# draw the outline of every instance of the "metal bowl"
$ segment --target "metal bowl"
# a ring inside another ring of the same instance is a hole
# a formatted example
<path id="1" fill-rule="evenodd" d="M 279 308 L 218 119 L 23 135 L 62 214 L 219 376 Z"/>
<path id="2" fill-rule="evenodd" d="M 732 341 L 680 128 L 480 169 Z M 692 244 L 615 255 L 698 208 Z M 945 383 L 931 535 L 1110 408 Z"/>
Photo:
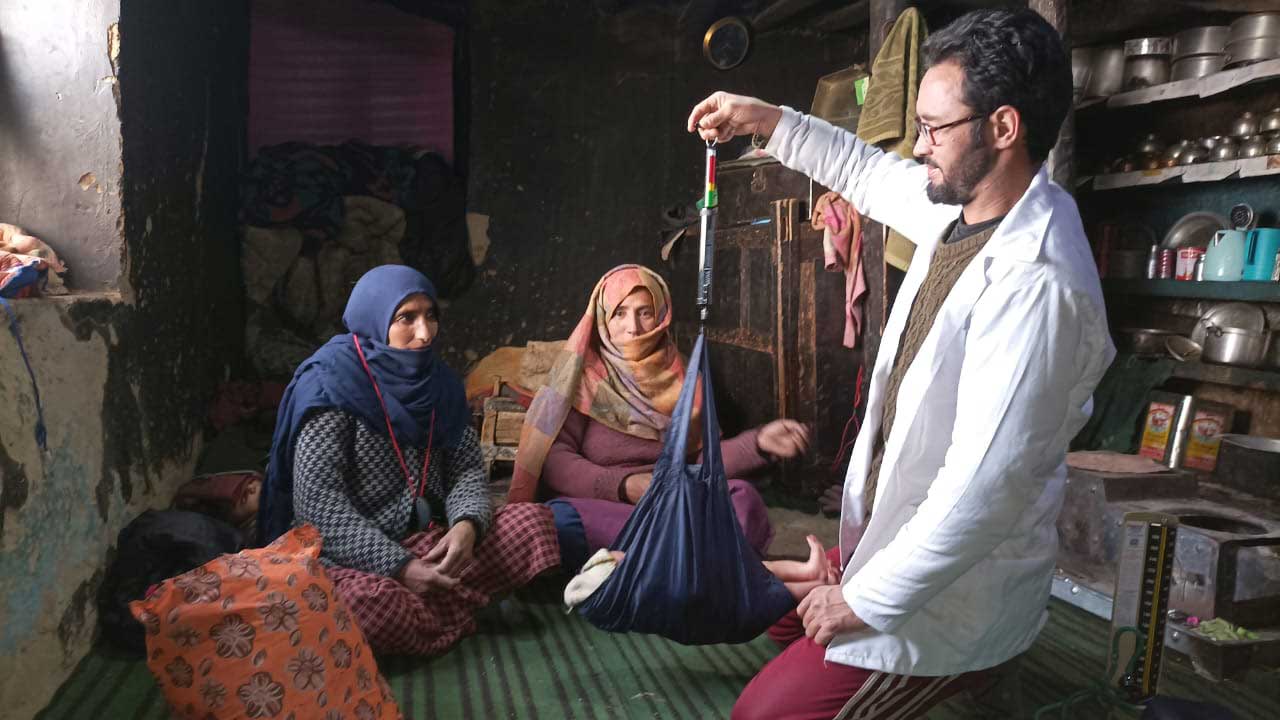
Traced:
<path id="1" fill-rule="evenodd" d="M 1230 24 L 1227 43 L 1236 42 L 1242 40 L 1255 38 L 1280 36 L 1280 13 L 1255 13 L 1238 18 Z"/>
<path id="2" fill-rule="evenodd" d="M 1182 216 L 1169 230 L 1165 235 L 1162 242 L 1162 247 L 1173 249 L 1189 247 L 1207 248 L 1213 236 L 1217 231 L 1229 228 L 1229 222 L 1227 218 L 1217 213 L 1205 211 L 1197 211 Z"/>
<path id="3" fill-rule="evenodd" d="M 1241 139 L 1241 143 L 1239 147 L 1239 157 L 1246 158 L 1258 157 L 1266 154 L 1266 150 L 1267 142 L 1261 135 L 1252 135 Z"/>
<path id="4" fill-rule="evenodd" d="M 1280 155 L 1280 132 L 1277 132 L 1269 134 L 1266 147 L 1266 153 L 1269 155 Z"/>
<path id="5" fill-rule="evenodd" d="M 1274 58 L 1280 57 L 1280 35 L 1250 38 L 1229 43 L 1224 50 L 1227 56 L 1225 67 L 1231 68 L 1263 61 Z"/>
<path id="6" fill-rule="evenodd" d="M 1173 54 L 1173 39 L 1168 37 L 1147 37 L 1126 40 L 1124 44 L 1124 53 L 1127 58 L 1151 56 L 1169 56 Z"/>
<path id="7" fill-rule="evenodd" d="M 1193 361 L 1199 358 L 1203 351 L 1202 346 L 1186 337 L 1179 335 L 1170 335 L 1165 338 L 1165 347 L 1169 355 L 1182 362 Z"/>
<path id="8" fill-rule="evenodd" d="M 1253 113 L 1246 111 L 1236 118 L 1232 123 L 1230 127 L 1230 136 L 1237 138 L 1241 138 L 1257 134 L 1259 130 L 1260 118 Z"/>
<path id="9" fill-rule="evenodd" d="M 1231 141 L 1231 137 L 1220 135 L 1213 136 L 1209 136 L 1202 138 L 1199 142 L 1202 147 L 1208 150 L 1210 150 L 1218 144 L 1225 141 Z"/>
<path id="10" fill-rule="evenodd" d="M 1178 161 L 1183 153 L 1189 148 L 1193 146 L 1193 141 L 1186 139 L 1182 139 L 1168 146 L 1163 153 L 1163 157 L 1165 161 L 1174 164 Z"/>
<path id="11" fill-rule="evenodd" d="M 1141 155 L 1154 155 L 1162 153 L 1166 147 L 1165 145 L 1156 134 L 1152 133 L 1145 136 L 1138 145 L 1136 152 Z"/>
<path id="12" fill-rule="evenodd" d="M 1226 61 L 1226 55 L 1221 53 L 1189 56 L 1177 59 L 1173 62 L 1171 72 L 1171 80 L 1176 81 L 1194 79 L 1207 76 L 1220 71 L 1224 68 Z"/>
<path id="13" fill-rule="evenodd" d="M 1209 153 L 1209 161 L 1218 162 L 1235 159 L 1239 157 L 1239 149 L 1237 145 L 1224 143 L 1216 146 Z"/>
<path id="14" fill-rule="evenodd" d="M 1133 90 L 1161 84 L 1168 82 L 1170 75 L 1170 61 L 1168 56 L 1152 55 L 1126 57 L 1124 68 L 1123 85 L 1123 90 Z"/>
<path id="15" fill-rule="evenodd" d="M 1262 115 L 1259 124 L 1259 131 L 1263 133 L 1268 133 L 1280 131 L 1280 108 L 1275 108 Z"/>
<path id="16" fill-rule="evenodd" d="M 1173 54 L 1175 60 L 1189 56 L 1218 54 L 1222 53 L 1228 38 L 1229 32 L 1229 26 L 1201 26 L 1182 31 L 1174 35 Z"/>
<path id="17" fill-rule="evenodd" d="M 1158 356 L 1167 354 L 1166 339 L 1174 333 L 1163 329 L 1141 328 L 1121 328 L 1116 331 L 1117 337 L 1117 351 L 1140 355 Z"/>
<path id="18" fill-rule="evenodd" d="M 1178 165 L 1189 165 L 1204 162 L 1208 159 L 1209 150 L 1202 146 L 1193 145 L 1185 149 L 1179 157 L 1177 161 Z"/>

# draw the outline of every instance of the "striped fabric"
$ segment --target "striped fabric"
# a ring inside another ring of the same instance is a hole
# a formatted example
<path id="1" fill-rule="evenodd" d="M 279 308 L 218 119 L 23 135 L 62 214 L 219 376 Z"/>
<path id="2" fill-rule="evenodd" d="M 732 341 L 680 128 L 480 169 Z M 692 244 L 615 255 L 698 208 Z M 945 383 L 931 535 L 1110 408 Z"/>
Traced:
<path id="1" fill-rule="evenodd" d="M 578 616 L 564 614 L 553 597 L 544 603 L 509 601 L 501 619 L 486 619 L 480 634 L 464 639 L 454 650 L 436 659 L 386 658 L 379 664 L 408 719 L 447 718 L 575 719 L 658 718 L 677 720 L 726 718 L 739 692 L 758 668 L 776 653 L 775 644 L 764 638 L 739 646 L 686 647 L 648 636 L 609 634 L 595 629 Z M 1021 660 L 1018 678 L 1023 694 L 1023 717 L 1088 685 L 1102 672 L 1108 627 L 1103 621 L 1053 601 L 1049 621 L 1036 644 Z M 122 660 L 103 650 L 87 655 L 39 720 L 167 720 L 170 715 L 143 661 Z M 1232 709 L 1240 719 L 1280 717 L 1280 699 L 1275 692 L 1274 673 L 1253 672 L 1244 683 L 1212 684 L 1182 666 L 1166 665 L 1165 694 L 1222 704 Z M 982 709 L 962 694 L 930 712 L 929 720 L 1018 717 L 1010 706 Z"/>

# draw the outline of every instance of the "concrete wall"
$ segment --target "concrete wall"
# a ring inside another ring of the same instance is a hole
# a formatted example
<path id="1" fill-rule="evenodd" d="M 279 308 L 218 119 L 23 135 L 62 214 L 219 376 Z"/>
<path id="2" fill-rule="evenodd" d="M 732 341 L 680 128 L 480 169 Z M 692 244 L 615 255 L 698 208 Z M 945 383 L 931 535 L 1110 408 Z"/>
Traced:
<path id="1" fill-rule="evenodd" d="M 239 353 L 243 323 L 236 234 L 237 176 L 243 155 L 245 63 L 248 32 L 247 3 L 172 3 L 153 0 L 124 0 L 119 10 L 118 103 L 110 101 L 92 121 L 119 128 L 113 137 L 24 147 L 21 166 L 71 166 L 83 154 L 101 155 L 119 176 L 116 214 L 125 262 L 115 261 L 123 292 L 13 302 L 44 401 L 50 447 L 42 453 L 33 440 L 34 402 L 24 367 L 11 338 L 0 339 L 0 482 L 0 668 L 0 703 L 5 717 L 26 718 L 43 706 L 91 644 L 96 623 L 95 596 L 119 529 L 145 508 L 165 506 L 194 465 L 208 401 Z M 107 54 L 107 26 L 116 20 L 67 10 L 59 20 L 74 33 L 98 40 L 97 53 Z M 5 2 L 5 38 L 44 17 L 44 5 Z M 57 135 L 77 119 L 24 115 L 20 122 L 36 135 Z M 41 206 L 28 199 L 23 212 L 60 219 L 75 211 L 55 197 Z M 74 67 L 50 55 L 43 78 L 50 93 Z M 22 114 L 22 106 L 6 107 L 5 117 Z"/>
<path id="2" fill-rule="evenodd" d="M 0 221 L 19 225 L 48 242 L 69 266 L 68 285 L 79 290 L 114 289 L 121 272 L 122 238 L 120 223 L 120 123 L 116 109 L 117 77 L 113 66 L 114 38 L 120 11 L 120 0 L 11 0 L 0 3 Z"/>
<path id="3" fill-rule="evenodd" d="M 714 15 L 715 3 L 633 3 L 566 0 L 479 0 L 472 4 L 468 211 L 489 216 L 489 248 L 477 282 L 448 308 L 442 339 L 445 357 L 457 368 L 500 345 L 566 337 L 582 312 L 594 283 L 603 272 L 621 262 L 641 262 L 661 269 L 659 249 L 664 237 L 661 213 L 667 206 L 694 202 L 699 192 L 704 160 L 702 143 L 683 129 L 692 104 L 719 88 L 808 109 L 819 76 L 866 60 L 865 32 L 834 34 L 792 29 L 759 34 L 746 61 L 730 71 L 717 71 L 702 57 L 701 40 Z M 721 152 L 722 162 L 743 148 L 739 142 Z"/>

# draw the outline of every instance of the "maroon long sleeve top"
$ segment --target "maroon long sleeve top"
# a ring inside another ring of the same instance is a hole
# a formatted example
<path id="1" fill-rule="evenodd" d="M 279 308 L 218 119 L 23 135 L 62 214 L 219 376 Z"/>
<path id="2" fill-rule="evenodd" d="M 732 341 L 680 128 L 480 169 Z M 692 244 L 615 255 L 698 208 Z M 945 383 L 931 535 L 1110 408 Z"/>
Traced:
<path id="1" fill-rule="evenodd" d="M 651 472 L 661 452 L 662 442 L 632 436 L 613 429 L 572 409 L 548 454 L 542 470 L 542 486 L 547 497 L 563 496 L 618 501 L 620 488 L 626 477 L 633 474 Z M 769 464 L 769 458 L 760 452 L 757 445 L 758 429 L 753 429 L 720 443 L 727 479 L 737 479 L 761 470 Z"/>

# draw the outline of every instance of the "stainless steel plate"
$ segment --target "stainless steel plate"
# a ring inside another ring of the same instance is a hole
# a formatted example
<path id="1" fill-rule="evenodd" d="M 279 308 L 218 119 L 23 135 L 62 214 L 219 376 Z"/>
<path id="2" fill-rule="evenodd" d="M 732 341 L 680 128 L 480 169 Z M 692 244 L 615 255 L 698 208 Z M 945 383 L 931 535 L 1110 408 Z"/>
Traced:
<path id="1" fill-rule="evenodd" d="M 1165 235 L 1162 244 L 1163 248 L 1202 247 L 1207 247 L 1216 231 L 1230 228 L 1228 219 L 1217 213 L 1205 211 L 1197 211 L 1185 215 L 1176 222 Z"/>

